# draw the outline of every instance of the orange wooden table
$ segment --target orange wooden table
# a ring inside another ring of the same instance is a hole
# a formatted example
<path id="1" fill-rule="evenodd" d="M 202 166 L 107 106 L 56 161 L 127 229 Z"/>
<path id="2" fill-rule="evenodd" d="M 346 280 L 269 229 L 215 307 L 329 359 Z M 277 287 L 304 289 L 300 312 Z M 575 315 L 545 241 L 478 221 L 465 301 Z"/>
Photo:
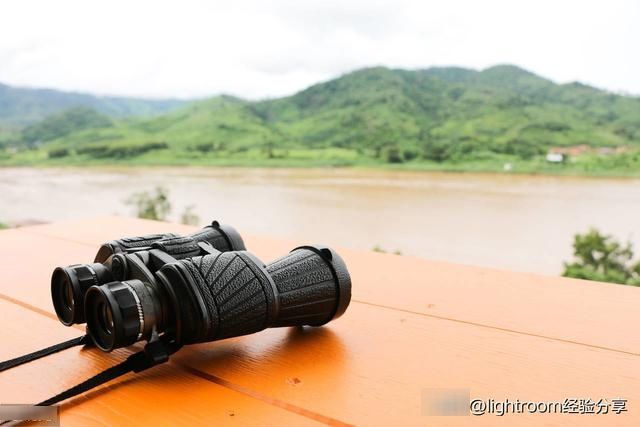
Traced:
<path id="1" fill-rule="evenodd" d="M 640 425 L 640 288 L 515 273 L 424 260 L 411 257 L 341 250 L 353 279 L 353 300 L 344 316 L 322 328 L 272 329 L 246 337 L 182 348 L 168 363 L 136 375 L 131 374 L 61 405 L 62 425 L 315 425 L 319 424 L 394 425 Z M 67 328 L 58 323 L 50 301 L 49 280 L 54 266 L 92 261 L 99 243 L 118 237 L 163 231 L 188 232 L 194 227 L 125 218 L 112 217 L 0 231 L 0 359 L 5 360 L 82 334 L 83 328 Z M 73 348 L 0 374 L 0 403 L 35 403 L 53 395 L 124 359 L 133 349 L 123 349 L 107 354 L 95 349 Z M 472 398 L 550 402 L 568 399 L 626 399 L 626 411 L 619 414 L 516 414 L 455 417 L 426 416 L 424 395 L 430 389 L 467 389 Z M 302 243 L 246 235 L 246 246 L 266 262 Z"/>

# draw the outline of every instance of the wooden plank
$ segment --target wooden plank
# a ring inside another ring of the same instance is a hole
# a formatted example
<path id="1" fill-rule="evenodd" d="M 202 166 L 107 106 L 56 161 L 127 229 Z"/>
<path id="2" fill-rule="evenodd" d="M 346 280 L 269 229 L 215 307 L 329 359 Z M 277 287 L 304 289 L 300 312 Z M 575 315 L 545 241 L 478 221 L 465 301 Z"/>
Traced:
<path id="1" fill-rule="evenodd" d="M 281 425 L 317 425 L 329 423 L 326 417 L 296 408 L 290 405 L 286 410 L 277 406 L 278 402 L 266 402 L 191 374 L 178 366 L 166 364 L 135 375 L 131 374 L 62 405 L 61 418 L 62 425 L 100 425 L 216 425 L 232 423 L 242 425 L 270 424 Z M 95 349 L 73 348 L 4 372 L 0 373 L 0 403 L 36 403 L 80 382 L 124 359 L 131 351 L 121 350 L 108 354 Z M 0 360 L 10 358 L 80 335 L 79 331 L 72 328 L 65 328 L 55 324 L 54 320 L 13 303 L 0 299 L 0 334 L 3 344 L 0 348 Z M 296 411 L 305 412 L 301 416 Z"/>
<path id="2" fill-rule="evenodd" d="M 640 334 L 632 332 L 630 325 L 640 325 L 640 288 L 627 286 L 496 270 L 439 262 L 426 261 L 411 257 L 370 254 L 364 257 L 353 251 L 343 251 L 355 283 L 367 283 L 354 292 L 354 298 L 359 301 L 423 314 L 529 334 L 559 339 L 629 352 L 640 356 Z M 384 268 L 373 268 L 377 265 L 384 265 Z"/>
<path id="3" fill-rule="evenodd" d="M 558 425 L 619 425 L 638 426 L 640 420 L 640 357 L 613 351 L 433 318 L 427 316 L 355 303 L 342 318 L 322 328 L 272 329 L 247 337 L 186 347 L 173 357 L 174 363 L 221 378 L 233 386 L 250 389 L 357 425 L 466 425 L 471 421 L 479 425 L 538 425 L 542 423 Z M 470 419 L 453 417 L 430 418 L 422 415 L 421 393 L 428 388 L 452 388 L 469 389 L 472 397 L 538 401 L 562 401 L 566 398 L 628 398 L 629 413 L 601 418 L 590 416 L 520 414 L 501 418 L 490 416 Z"/>
<path id="4" fill-rule="evenodd" d="M 94 245 L 88 245 L 84 243 L 77 243 L 56 238 L 46 237 L 26 232 L 21 229 L 12 229 L 0 232 L 0 259 L 2 263 L 0 270 L 0 294 L 4 295 L 37 307 L 50 313 L 55 314 L 51 301 L 50 282 L 52 272 L 55 267 L 92 261 L 97 249 Z"/>
<path id="5" fill-rule="evenodd" d="M 640 310 L 633 309 L 640 306 L 640 288 L 521 273 L 517 273 L 425 260 L 407 256 L 397 256 L 340 249 L 349 267 L 354 282 L 353 295 L 355 301 L 513 331 L 576 342 L 640 354 L 640 333 L 616 333 L 622 325 L 640 324 Z M 166 231 L 187 232 L 196 228 L 181 225 L 118 217 L 110 217 L 92 221 L 85 221 L 29 227 L 23 231 L 61 238 L 72 238 L 97 246 L 101 242 L 115 236 Z M 248 235 L 245 240 L 249 249 L 266 261 L 282 255 L 303 242 L 286 241 Z M 0 245 L 4 241 L 0 232 Z"/>

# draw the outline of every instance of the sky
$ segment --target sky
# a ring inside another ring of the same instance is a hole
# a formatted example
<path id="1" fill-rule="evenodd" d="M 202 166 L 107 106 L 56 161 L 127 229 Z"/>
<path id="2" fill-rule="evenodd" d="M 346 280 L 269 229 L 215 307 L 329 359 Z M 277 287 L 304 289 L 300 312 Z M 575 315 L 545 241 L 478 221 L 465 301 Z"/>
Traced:
<path id="1" fill-rule="evenodd" d="M 497 64 L 512 63 L 560 83 L 578 81 L 612 91 L 640 95 L 640 0 L 575 1 L 567 0 L 449 0 L 445 1 L 411 0 L 378 1 L 374 0 L 306 1 L 285 0 L 171 1 L 10 0 L 0 2 L 0 82 L 16 86 L 41 87 L 123 96 L 197 98 L 224 93 L 255 100 L 286 95 L 359 68 L 378 65 L 411 69 L 453 65 L 479 69 Z"/>

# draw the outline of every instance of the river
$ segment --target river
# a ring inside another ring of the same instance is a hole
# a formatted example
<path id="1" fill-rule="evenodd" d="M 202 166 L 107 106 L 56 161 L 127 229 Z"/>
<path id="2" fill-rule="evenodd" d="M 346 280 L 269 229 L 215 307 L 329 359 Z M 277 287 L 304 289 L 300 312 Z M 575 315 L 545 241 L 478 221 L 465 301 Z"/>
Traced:
<path id="1" fill-rule="evenodd" d="M 163 185 L 169 189 L 173 209 L 169 219 L 176 221 L 187 206 L 194 205 L 194 211 L 204 223 L 211 217 L 232 224 L 242 232 L 298 239 L 366 250 L 378 246 L 390 252 L 398 250 L 403 254 L 438 260 L 555 275 L 561 273 L 563 260 L 571 258 L 573 235 L 594 226 L 621 239 L 638 243 L 640 239 L 640 180 L 481 174 L 458 174 L 332 169 L 163 168 L 59 168 L 0 168 L 0 222 L 20 222 L 26 220 L 53 221 L 112 214 L 133 215 L 133 208 L 124 203 L 130 194 Z"/>

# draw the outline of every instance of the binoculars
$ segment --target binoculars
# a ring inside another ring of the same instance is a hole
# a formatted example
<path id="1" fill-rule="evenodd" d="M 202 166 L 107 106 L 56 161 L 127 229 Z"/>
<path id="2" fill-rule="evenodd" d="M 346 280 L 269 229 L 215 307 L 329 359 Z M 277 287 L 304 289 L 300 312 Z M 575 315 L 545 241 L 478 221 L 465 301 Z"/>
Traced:
<path id="1" fill-rule="evenodd" d="M 52 299 L 58 318 L 67 326 L 86 322 L 88 336 L 99 349 L 109 351 L 131 345 L 139 341 L 172 343 L 173 349 L 188 344 L 213 341 L 257 332 L 270 327 L 297 326 L 320 326 L 342 315 L 348 307 L 351 296 L 351 281 L 345 262 L 333 249 L 320 245 L 302 246 L 267 264 L 248 252 L 240 235 L 234 228 L 215 222 L 191 235 L 159 234 L 115 240 L 101 245 L 93 263 L 59 267 L 54 270 L 51 283 Z"/>
<path id="2" fill-rule="evenodd" d="M 192 257 L 211 250 L 211 248 L 221 251 L 240 251 L 246 249 L 241 237 L 233 227 L 213 221 L 210 225 L 190 235 L 180 236 L 170 233 L 124 238 L 104 243 L 98 250 L 93 263 L 73 265 L 66 267 L 59 267 L 54 270 L 51 282 L 51 289 L 53 304 L 59 320 L 66 326 L 85 323 L 84 306 L 84 298 L 87 291 L 92 285 L 100 285 L 117 280 L 125 280 L 129 261 L 134 253 L 154 271 L 161 266 L 158 262 Z"/>

